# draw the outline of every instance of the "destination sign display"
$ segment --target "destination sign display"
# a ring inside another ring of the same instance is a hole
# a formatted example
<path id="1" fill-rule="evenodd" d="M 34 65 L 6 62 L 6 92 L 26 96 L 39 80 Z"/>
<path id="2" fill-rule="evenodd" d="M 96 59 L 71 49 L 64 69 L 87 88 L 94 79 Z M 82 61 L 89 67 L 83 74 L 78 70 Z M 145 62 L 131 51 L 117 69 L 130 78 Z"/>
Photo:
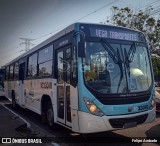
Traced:
<path id="1" fill-rule="evenodd" d="M 124 40 L 133 41 L 142 41 L 139 38 L 139 33 L 137 32 L 132 31 L 128 30 L 129 31 L 121 29 L 117 29 L 105 28 L 107 29 L 101 28 L 90 28 L 90 35 L 93 37 L 107 38 L 114 39 Z"/>

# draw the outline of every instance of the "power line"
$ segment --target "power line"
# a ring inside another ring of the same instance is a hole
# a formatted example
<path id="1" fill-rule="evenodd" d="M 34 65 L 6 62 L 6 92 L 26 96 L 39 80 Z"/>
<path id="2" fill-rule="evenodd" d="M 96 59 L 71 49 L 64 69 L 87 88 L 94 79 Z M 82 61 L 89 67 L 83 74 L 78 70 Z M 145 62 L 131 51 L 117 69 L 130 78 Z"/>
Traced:
<path id="1" fill-rule="evenodd" d="M 155 10 L 151 10 L 150 16 L 158 15 L 157 14 L 157 12 L 159 12 L 159 6 L 152 7 L 154 6 L 152 5 L 154 5 L 158 2 L 160 2 L 160 0 L 156 0 L 156 1 L 150 3 L 142 7 L 139 8 L 148 8 L 150 5 L 152 9 L 153 7 L 154 9 Z M 156 9 L 157 7 L 158 9 Z"/>
<path id="2" fill-rule="evenodd" d="M 32 44 L 33 46 L 34 44 L 30 42 L 35 40 L 36 39 L 25 38 L 21 38 L 20 39 L 25 41 L 22 43 L 20 43 L 20 45 L 24 44 L 25 46 L 25 50 L 20 50 L 23 51 L 29 51 Z"/>
<path id="3" fill-rule="evenodd" d="M 21 55 L 19 53 L 23 51 L 28 51 L 30 49 L 31 45 L 35 45 L 34 44 L 30 42 L 36 39 L 25 38 L 21 38 L 20 39 L 25 41 L 21 43 L 16 47 L 16 46 L 11 49 L 5 53 L 3 55 L 4 59 L 3 60 L 5 63 L 6 62 L 8 61 L 5 61 L 4 60 L 11 60 L 11 57 L 9 55 L 12 50 L 12 54 L 13 54 L 14 54 L 14 58 L 13 55 L 12 55 L 12 59 L 13 59 L 18 56 Z M 25 45 L 25 49 L 23 50 L 16 51 L 18 50 L 16 50 L 13 52 L 14 49 L 16 48 L 16 49 L 20 47 L 20 45 L 21 45 L 24 44 Z M 10 57 L 5 57 L 8 56 Z M 18 53 L 19 55 L 17 55 Z"/>
<path id="4" fill-rule="evenodd" d="M 55 30 L 55 31 L 48 33 L 36 38 L 36 39 L 23 38 L 19 38 L 25 41 L 22 43 L 20 43 L 20 45 L 25 44 L 25 50 L 20 50 L 23 51 L 28 51 L 29 50 L 31 45 L 35 45 L 30 42 L 33 41 L 34 41 L 44 37 L 48 35 L 52 35 L 54 33 L 68 26 L 69 25 L 65 25 L 61 27 L 60 28 Z M 106 4 L 99 8 L 87 14 L 72 22 L 73 23 L 74 23 L 83 19 L 95 13 L 96 13 L 101 10 L 105 8 L 118 1 L 119 0 L 115 0 L 111 2 Z M 18 49 L 19 44 L 17 47 Z M 8 59 L 7 57 L 6 59 Z M 8 52 L 7 53 L 8 55 Z"/>
<path id="5" fill-rule="evenodd" d="M 157 9 L 152 11 L 150 15 L 152 16 L 160 14 L 159 11 L 160 13 L 160 8 Z"/>
<path id="6" fill-rule="evenodd" d="M 97 12 L 101 10 L 106 7 L 107 7 L 112 4 L 116 2 L 117 1 L 119 0 L 115 0 L 112 2 L 108 3 L 101 7 L 90 13 L 76 20 L 77 21 L 78 21 L 87 17 L 90 15 L 92 15 L 92 14 Z"/>
<path id="7" fill-rule="evenodd" d="M 73 23 L 77 22 L 93 14 L 94 13 L 95 13 L 105 8 L 106 7 L 107 7 L 112 4 L 118 1 L 119 0 L 115 0 L 111 2 L 106 4 L 99 8 L 87 14 L 76 20 L 72 22 Z M 69 25 L 65 25 L 61 27 L 60 28 L 55 30 L 55 31 L 45 34 L 35 39 L 35 40 L 39 39 L 48 35 L 50 35 L 62 29 L 63 28 L 67 27 Z M 71 24 L 72 23 L 70 23 L 70 24 Z"/>
<path id="8" fill-rule="evenodd" d="M 139 9 L 148 7 L 158 2 L 160 2 L 160 0 L 156 0 L 156 1 L 150 3 L 142 7 L 139 7 L 141 8 Z"/>

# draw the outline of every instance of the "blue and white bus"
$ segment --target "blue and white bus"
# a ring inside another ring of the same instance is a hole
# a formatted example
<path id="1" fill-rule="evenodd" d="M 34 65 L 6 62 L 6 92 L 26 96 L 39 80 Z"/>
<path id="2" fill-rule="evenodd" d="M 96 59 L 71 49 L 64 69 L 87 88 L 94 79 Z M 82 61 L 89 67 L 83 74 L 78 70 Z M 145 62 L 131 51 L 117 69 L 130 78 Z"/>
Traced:
<path id="1" fill-rule="evenodd" d="M 140 124 L 152 122 L 155 118 L 155 110 L 154 91 L 155 91 L 152 67 L 149 50 L 144 34 L 141 32 L 121 27 L 96 24 L 75 23 L 69 26 L 40 44 L 22 55 L 13 60 L 5 65 L 5 95 L 12 100 L 13 108 L 17 104 L 20 106 L 31 110 L 38 114 L 42 115 L 42 119 L 47 121 L 48 125 L 54 129 L 58 123 L 59 124 L 72 130 L 73 131 L 81 133 L 91 133 L 118 129 L 134 127 Z"/>

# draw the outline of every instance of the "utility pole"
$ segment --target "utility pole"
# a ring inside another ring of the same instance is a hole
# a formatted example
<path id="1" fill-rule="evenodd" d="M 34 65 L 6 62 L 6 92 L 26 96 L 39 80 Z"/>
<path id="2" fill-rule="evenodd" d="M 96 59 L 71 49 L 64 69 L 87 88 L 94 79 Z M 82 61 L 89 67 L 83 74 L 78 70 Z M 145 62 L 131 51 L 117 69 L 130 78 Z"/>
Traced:
<path id="1" fill-rule="evenodd" d="M 25 49 L 20 51 L 21 52 L 22 51 L 26 51 L 26 52 L 30 50 L 31 45 L 35 45 L 34 44 L 30 42 L 35 40 L 36 39 L 25 38 L 21 38 L 20 39 L 25 41 L 22 43 L 20 43 L 20 45 L 24 44 L 25 45 Z"/>

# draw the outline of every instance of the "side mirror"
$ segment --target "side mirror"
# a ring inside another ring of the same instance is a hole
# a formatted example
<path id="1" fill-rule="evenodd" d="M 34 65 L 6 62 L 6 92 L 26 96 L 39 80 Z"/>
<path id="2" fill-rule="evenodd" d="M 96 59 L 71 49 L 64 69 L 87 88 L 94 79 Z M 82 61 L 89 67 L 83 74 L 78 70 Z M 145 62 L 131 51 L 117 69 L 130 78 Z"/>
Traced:
<path id="1" fill-rule="evenodd" d="M 74 87 L 78 86 L 77 85 L 77 72 L 75 76 L 74 74 L 73 71 L 71 74 L 72 78 L 71 76 L 71 85 Z"/>

